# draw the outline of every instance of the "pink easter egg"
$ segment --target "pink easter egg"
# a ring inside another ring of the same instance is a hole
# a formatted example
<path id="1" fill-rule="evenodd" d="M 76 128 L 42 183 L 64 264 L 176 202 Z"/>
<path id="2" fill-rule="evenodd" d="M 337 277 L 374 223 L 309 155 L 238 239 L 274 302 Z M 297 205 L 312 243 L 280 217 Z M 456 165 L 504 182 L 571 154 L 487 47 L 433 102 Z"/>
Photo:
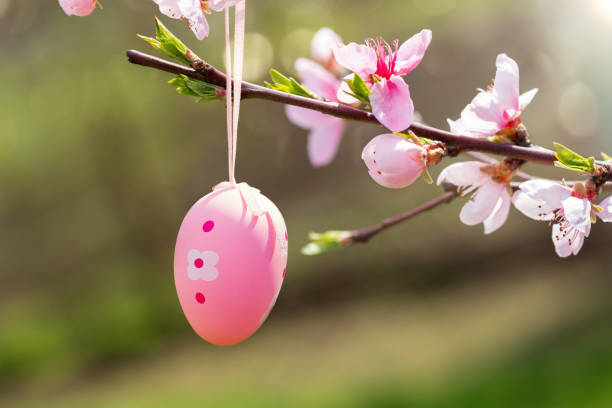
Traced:
<path id="1" fill-rule="evenodd" d="M 278 296 L 284 276 L 287 260 L 288 237 L 284 220 L 279 210 L 270 200 L 256 191 L 258 204 L 267 212 L 257 216 L 238 188 L 227 185 L 208 194 L 195 203 L 184 218 L 177 237 L 174 260 L 174 272 L 176 289 L 182 309 L 189 323 L 198 335 L 209 342 L 218 345 L 231 345 L 241 342 L 253 334 L 267 318 Z"/>

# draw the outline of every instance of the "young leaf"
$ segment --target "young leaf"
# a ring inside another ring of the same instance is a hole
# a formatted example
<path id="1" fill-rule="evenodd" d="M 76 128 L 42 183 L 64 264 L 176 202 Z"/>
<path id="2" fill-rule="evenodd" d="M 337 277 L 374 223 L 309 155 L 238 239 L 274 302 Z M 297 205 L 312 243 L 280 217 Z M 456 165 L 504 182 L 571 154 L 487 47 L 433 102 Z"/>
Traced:
<path id="1" fill-rule="evenodd" d="M 274 69 L 270 69 L 270 76 L 273 82 L 271 83 L 265 82 L 265 84 L 268 88 L 277 90 L 283 92 L 305 97 L 309 98 L 313 98 L 315 96 L 301 84 L 293 78 L 287 77 L 282 74 Z"/>
<path id="2" fill-rule="evenodd" d="M 348 84 L 348 85 L 352 92 L 350 95 L 354 97 L 364 104 L 369 105 L 370 103 L 369 98 L 370 90 L 360 76 L 356 74 L 353 74 L 343 80 Z"/>
<path id="3" fill-rule="evenodd" d="M 220 98 L 217 93 L 218 88 L 217 87 L 202 81 L 195 80 L 183 75 L 179 75 L 168 82 L 170 85 L 174 86 L 177 92 L 182 95 L 199 97 L 198 102 L 204 102 L 221 99 Z"/>
<path id="4" fill-rule="evenodd" d="M 164 54 L 187 65 L 191 65 L 192 61 L 189 57 L 190 55 L 192 59 L 195 55 L 193 52 L 162 24 L 160 20 L 156 16 L 155 20 L 156 30 L 156 38 L 154 38 L 138 35 L 138 37 L 149 43 L 152 46 Z"/>
<path id="5" fill-rule="evenodd" d="M 604 161 L 608 162 L 612 162 L 612 156 L 609 155 L 603 152 L 601 154 L 604 160 Z"/>
<path id="6" fill-rule="evenodd" d="M 324 233 L 315 233 L 313 232 L 309 233 L 309 238 L 311 242 L 301 249 L 302 254 L 310 256 L 314 255 L 318 255 L 329 250 L 346 246 L 350 244 L 350 232 L 346 231 L 328 231 Z"/>
<path id="7" fill-rule="evenodd" d="M 555 166 L 577 172 L 589 174 L 595 170 L 595 161 L 594 157 L 586 158 L 566 147 L 558 143 L 554 143 L 556 150 L 555 157 L 559 160 L 555 162 Z"/>

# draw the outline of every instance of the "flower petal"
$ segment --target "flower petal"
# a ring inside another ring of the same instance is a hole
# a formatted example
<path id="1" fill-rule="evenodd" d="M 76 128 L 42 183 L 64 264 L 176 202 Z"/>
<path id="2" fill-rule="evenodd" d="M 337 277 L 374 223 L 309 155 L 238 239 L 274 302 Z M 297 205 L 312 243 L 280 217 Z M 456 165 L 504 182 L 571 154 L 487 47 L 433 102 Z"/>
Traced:
<path id="1" fill-rule="evenodd" d="M 192 265 L 195 260 L 196 259 L 200 257 L 201 255 L 199 251 L 195 249 L 193 249 L 189 251 L 187 257 L 189 265 Z"/>
<path id="2" fill-rule="evenodd" d="M 519 187 L 522 192 L 523 192 L 532 199 L 540 202 L 543 206 L 543 208 L 554 209 L 558 209 L 563 208 L 562 201 L 571 196 L 571 189 L 556 182 L 539 179 L 533 179 L 522 183 Z"/>
<path id="3" fill-rule="evenodd" d="M 388 80 L 383 78 L 373 86 L 370 95 L 370 101 L 372 108 L 372 112 L 379 122 L 393 132 L 399 132 L 405 130 L 412 124 L 414 116 L 414 106 L 410 94 L 409 87 L 400 76 L 393 76 Z"/>
<path id="4" fill-rule="evenodd" d="M 216 253 L 212 251 L 205 251 L 202 253 L 202 257 L 206 266 L 212 267 L 216 265 L 218 263 L 219 259 L 219 255 Z"/>
<path id="5" fill-rule="evenodd" d="M 377 56 L 375 51 L 368 46 L 352 42 L 347 45 L 338 44 L 332 49 L 337 62 L 349 70 L 365 78 L 376 72 Z"/>
<path id="6" fill-rule="evenodd" d="M 537 93 L 538 92 L 538 88 L 534 88 L 524 93 L 519 96 L 519 110 L 522 112 L 531 102 Z"/>
<path id="7" fill-rule="evenodd" d="M 333 53 L 333 49 L 335 45 L 342 42 L 340 36 L 331 29 L 326 27 L 319 29 L 312 39 L 310 51 L 313 59 L 323 65 L 327 66 L 334 58 Z"/>
<path id="8" fill-rule="evenodd" d="M 567 257 L 570 255 L 577 255 L 582 247 L 586 236 L 575 228 L 562 229 L 560 224 L 554 224 L 552 230 L 552 238 L 557 255 L 561 257 Z"/>
<path id="9" fill-rule="evenodd" d="M 330 124 L 332 119 L 337 119 L 335 117 L 316 111 L 291 105 L 285 105 L 285 112 L 290 122 L 304 129 L 308 129 L 308 130 L 319 127 L 324 127 Z"/>
<path id="10" fill-rule="evenodd" d="M 236 4 L 239 0 L 209 0 L 209 8 L 212 10 L 217 11 L 221 11 L 228 7 L 235 6 Z"/>
<path id="11" fill-rule="evenodd" d="M 190 28 L 195 35 L 198 40 L 202 40 L 209 35 L 209 26 L 207 21 L 203 13 L 199 13 L 188 19 L 188 24 Z"/>
<path id="12" fill-rule="evenodd" d="M 491 180 L 481 186 L 471 198 L 463 207 L 460 214 L 460 220 L 467 225 L 475 225 L 482 222 L 491 215 L 499 199 L 505 188 L 505 184 L 497 183 Z"/>
<path id="13" fill-rule="evenodd" d="M 480 170 L 488 164 L 476 161 L 455 163 L 445 168 L 440 174 L 436 183 L 439 185 L 445 182 L 453 184 L 459 187 L 479 186 L 489 181 L 490 177 L 485 173 Z"/>
<path id="14" fill-rule="evenodd" d="M 496 97 L 490 92 L 480 91 L 473 99 L 463 110 L 460 118 L 456 121 L 449 120 L 449 124 L 451 128 L 451 132 L 462 135 L 474 137 L 489 137 L 494 135 L 506 125 L 507 121 L 504 117 L 504 112 L 497 101 Z"/>
<path id="15" fill-rule="evenodd" d="M 609 196 L 601 202 L 600 201 L 599 205 L 602 209 L 602 211 L 596 214 L 605 222 L 612 222 L 612 196 Z"/>
<path id="16" fill-rule="evenodd" d="M 389 133 L 376 136 L 365 146 L 362 152 L 362 158 L 367 166 L 370 176 L 379 184 L 388 188 L 403 188 L 411 184 L 419 178 L 423 172 L 426 166 L 424 159 L 425 149 L 421 146 L 414 143 L 399 135 Z"/>
<path id="17" fill-rule="evenodd" d="M 591 210 L 591 202 L 587 199 L 582 199 L 571 196 L 563 200 L 562 205 L 563 203 L 564 216 L 569 223 L 580 232 L 588 236 L 590 232 L 591 222 L 590 216 Z"/>
<path id="18" fill-rule="evenodd" d="M 515 207 L 521 212 L 528 217 L 538 221 L 550 221 L 554 216 L 554 210 L 557 208 L 553 208 L 545 202 L 540 200 L 536 200 L 531 197 L 524 191 L 518 190 L 513 195 L 512 200 Z"/>
<path id="19" fill-rule="evenodd" d="M 489 234 L 495 231 L 501 227 L 506 221 L 508 217 L 510 208 L 511 201 L 510 196 L 507 190 L 504 190 L 499 198 L 493 211 L 489 217 L 483 221 L 484 227 L 484 233 Z"/>
<path id="20" fill-rule="evenodd" d="M 307 88 L 315 93 L 319 96 L 333 101 L 337 101 L 337 92 L 341 85 L 339 80 L 323 67 L 319 64 L 311 60 L 305 58 L 301 58 L 295 61 L 295 67 L 302 81 Z"/>
<path id="21" fill-rule="evenodd" d="M 344 129 L 344 120 L 335 117 L 329 116 L 329 121 L 327 126 L 317 127 L 313 128 L 308 137 L 307 150 L 310 161 L 313 167 L 321 167 L 329 164 L 335 157 L 341 140 Z"/>
<path id="22" fill-rule="evenodd" d="M 569 243 L 569 239 L 567 236 L 563 236 L 559 224 L 554 224 L 552 228 L 552 240 L 555 247 L 555 250 L 558 256 L 563 258 L 567 257 L 572 254 L 573 251 Z"/>
<path id="23" fill-rule="evenodd" d="M 505 54 L 498 54 L 496 62 L 497 70 L 493 87 L 493 92 L 496 96 L 503 110 L 512 110 L 515 112 L 519 112 L 519 69 L 516 62 Z"/>
<path id="24" fill-rule="evenodd" d="M 396 72 L 401 75 L 406 75 L 418 66 L 422 60 L 432 38 L 432 34 L 431 30 L 425 29 L 414 35 L 400 46 L 397 54 L 396 67 Z"/>

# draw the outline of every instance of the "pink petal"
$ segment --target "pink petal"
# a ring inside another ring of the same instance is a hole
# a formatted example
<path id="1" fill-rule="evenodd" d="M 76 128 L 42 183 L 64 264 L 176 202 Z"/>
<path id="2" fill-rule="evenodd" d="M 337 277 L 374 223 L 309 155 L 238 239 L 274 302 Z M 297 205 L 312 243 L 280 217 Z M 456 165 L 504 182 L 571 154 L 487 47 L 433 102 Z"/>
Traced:
<path id="1" fill-rule="evenodd" d="M 491 180 L 481 186 L 471 198 L 463 207 L 460 214 L 460 220 L 467 225 L 475 225 L 482 222 L 490 216 L 495 208 L 498 201 L 505 188 L 505 184 L 497 183 Z"/>
<path id="2" fill-rule="evenodd" d="M 425 29 L 410 38 L 401 45 L 398 51 L 396 65 L 396 72 L 401 75 L 406 75 L 418 66 L 422 60 L 432 38 L 432 34 L 431 30 Z"/>
<path id="3" fill-rule="evenodd" d="M 96 0 L 59 0 L 59 3 L 66 15 L 71 16 L 71 15 L 82 16 L 86 16 L 90 14 L 95 10 L 97 2 Z"/>
<path id="4" fill-rule="evenodd" d="M 490 176 L 480 170 L 488 164 L 485 163 L 474 161 L 465 162 L 455 163 L 445 168 L 440 174 L 436 183 L 439 185 L 446 182 L 453 184 L 459 187 L 479 186 L 490 180 Z"/>
<path id="5" fill-rule="evenodd" d="M 332 29 L 325 27 L 318 30 L 311 42 L 311 55 L 313 59 L 323 65 L 327 66 L 333 59 L 333 49 L 335 45 L 342 42 L 342 40 L 339 35 L 335 33 Z"/>
<path id="6" fill-rule="evenodd" d="M 383 79 L 373 85 L 370 95 L 370 101 L 372 108 L 372 112 L 379 122 L 393 132 L 399 132 L 405 130 L 412 124 L 414 116 L 414 106 L 410 96 L 409 86 L 398 76 L 392 76 L 389 80 Z"/>
<path id="7" fill-rule="evenodd" d="M 524 181 L 520 186 L 520 190 L 526 194 L 530 198 L 541 203 L 545 208 L 554 209 L 558 209 L 563 208 L 562 201 L 570 196 L 571 196 L 571 189 L 555 182 L 538 179 Z"/>
<path id="8" fill-rule="evenodd" d="M 202 40 L 209 35 L 209 26 L 207 21 L 203 13 L 200 13 L 188 19 L 188 24 L 190 28 L 195 35 L 198 40 Z"/>
<path id="9" fill-rule="evenodd" d="M 372 74 L 376 72 L 377 64 L 377 56 L 375 51 L 370 47 L 352 42 L 347 45 L 340 44 L 336 44 L 333 49 L 334 56 L 337 62 L 349 70 L 359 75 L 363 78 L 367 78 Z"/>
<path id="10" fill-rule="evenodd" d="M 537 93 L 538 91 L 538 87 L 524 93 L 519 96 L 519 110 L 522 112 L 531 102 Z"/>
<path id="11" fill-rule="evenodd" d="M 461 114 L 461 118 L 456 121 L 449 120 L 449 124 L 451 128 L 451 132 L 461 135 L 475 137 L 489 137 L 494 135 L 506 125 L 507 121 L 504 117 L 504 111 L 500 107 L 494 95 L 490 92 L 480 91 L 464 109 Z"/>
<path id="12" fill-rule="evenodd" d="M 362 158 L 368 168 L 370 176 L 379 184 L 388 188 L 402 188 L 408 186 L 418 179 L 423 172 L 426 166 L 423 159 L 424 149 L 413 142 L 408 140 L 401 136 L 394 134 L 382 134 L 371 140 L 365 147 L 362 153 Z"/>
<path id="13" fill-rule="evenodd" d="M 514 112 L 519 112 L 519 69 L 517 63 L 505 54 L 499 54 L 496 61 L 497 70 L 492 91 L 496 96 L 503 111 L 504 110 L 511 110 Z"/>
<path id="14" fill-rule="evenodd" d="M 311 163 L 313 167 L 321 167 L 329 164 L 335 157 L 341 140 L 344 129 L 344 122 L 342 119 L 330 116 L 329 123 L 327 126 L 313 128 L 308 137 L 307 151 Z"/>
<path id="15" fill-rule="evenodd" d="M 532 198 L 526 193 L 523 191 L 519 190 L 514 193 L 512 200 L 515 207 L 521 212 L 528 217 L 538 221 L 550 221 L 554 216 L 554 210 L 557 209 L 552 207 L 545 202 L 540 200 L 536 200 Z"/>
<path id="16" fill-rule="evenodd" d="M 596 214 L 605 222 L 612 222 L 612 196 L 609 196 L 601 202 L 600 201 L 599 205 L 602 209 L 602 211 Z"/>
<path id="17" fill-rule="evenodd" d="M 338 100 L 336 94 L 341 85 L 339 80 L 319 64 L 311 60 L 305 58 L 301 58 L 295 61 L 295 67 L 300 77 L 306 88 L 314 92 L 319 96 L 334 101 Z"/>
<path id="18" fill-rule="evenodd" d="M 574 228 L 567 229 L 562 232 L 560 224 L 554 224 L 552 228 L 552 238 L 557 255 L 564 258 L 573 254 L 577 255 L 582 247 L 584 242 L 585 236 Z"/>
<path id="19" fill-rule="evenodd" d="M 209 0 L 209 5 L 208 5 L 211 10 L 218 11 L 222 11 L 226 8 L 228 7 L 235 6 L 238 1 L 240 0 Z"/>
<path id="20" fill-rule="evenodd" d="M 565 199 L 564 199 L 562 203 L 565 217 L 570 224 L 579 231 L 587 236 L 590 234 L 591 223 L 590 215 L 591 211 L 591 202 L 587 199 L 582 199 L 571 196 Z"/>
<path id="21" fill-rule="evenodd" d="M 308 130 L 316 128 L 327 127 L 336 120 L 341 120 L 341 119 L 312 110 L 291 105 L 285 105 L 285 112 L 290 122 L 304 129 L 308 129 Z"/>
<path id="22" fill-rule="evenodd" d="M 489 217 L 483 221 L 484 227 L 484 233 L 489 234 L 495 231 L 501 227 L 506 221 L 508 217 L 509 213 L 511 200 L 508 191 L 505 189 L 502 193 L 493 211 Z"/>

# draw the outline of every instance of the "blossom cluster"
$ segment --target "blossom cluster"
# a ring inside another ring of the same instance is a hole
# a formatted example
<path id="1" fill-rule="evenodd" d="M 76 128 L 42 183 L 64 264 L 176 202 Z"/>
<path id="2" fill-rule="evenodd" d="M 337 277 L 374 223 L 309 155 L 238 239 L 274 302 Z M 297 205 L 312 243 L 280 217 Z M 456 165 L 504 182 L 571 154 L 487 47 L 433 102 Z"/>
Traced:
<path id="1" fill-rule="evenodd" d="M 171 18 L 185 20 L 190 28 L 198 39 L 201 40 L 208 36 L 210 30 L 205 14 L 209 14 L 213 11 L 221 11 L 236 4 L 239 0 L 153 0 L 159 7 L 161 13 Z M 91 14 L 98 4 L 98 0 L 59 0 L 59 4 L 67 15 L 86 16 Z"/>
<path id="2" fill-rule="evenodd" d="M 372 179 L 382 186 L 395 189 L 407 187 L 423 175 L 428 176 L 428 167 L 438 164 L 446 156 L 451 156 L 447 145 L 416 137 L 410 130 L 415 118 L 415 107 L 405 77 L 421 63 L 432 40 L 432 32 L 425 28 L 401 44 L 396 40 L 389 43 L 379 37 L 368 39 L 362 44 L 351 42 L 345 45 L 339 35 L 329 28 L 321 28 L 311 42 L 310 58 L 300 58 L 295 63 L 295 68 L 307 94 L 322 101 L 367 109 L 389 131 L 373 138 L 363 149 L 362 158 Z M 437 184 L 457 190 L 459 196 L 471 196 L 460 211 L 459 219 L 466 225 L 483 224 L 485 235 L 494 232 L 505 224 L 512 206 L 528 217 L 549 224 L 556 253 L 562 257 L 578 254 L 597 219 L 612 223 L 612 195 L 597 203 L 602 184 L 595 175 L 585 182 L 569 183 L 532 178 L 516 186 L 511 183 L 524 161 L 508 158 L 501 161 L 470 161 L 451 164 L 439 173 Z M 449 130 L 456 135 L 530 147 L 521 115 L 537 94 L 538 88 L 520 94 L 519 89 L 519 67 L 513 59 L 502 53 L 497 56 L 495 77 L 492 84 L 485 89 L 480 89 L 456 120 L 448 119 Z M 344 119 L 301 107 L 287 105 L 285 109 L 287 116 L 292 123 L 309 131 L 307 146 L 308 156 L 313 167 L 327 166 L 336 156 L 346 125 Z M 241 0 L 154 0 L 162 13 L 172 18 L 185 20 L 198 39 L 208 37 L 209 29 L 205 16 L 213 11 L 222 11 Z M 95 0 L 58 0 L 66 15 L 87 16 L 100 4 Z M 592 157 L 589 165 L 594 169 Z M 609 173 L 605 181 L 612 179 Z"/>
<path id="3" fill-rule="evenodd" d="M 311 47 L 311 59 L 301 58 L 296 61 L 295 68 L 306 87 L 325 100 L 353 106 L 367 105 L 379 122 L 392 132 L 374 137 L 363 149 L 362 156 L 371 177 L 379 184 L 388 188 L 403 188 L 413 183 L 431 166 L 440 162 L 444 154 L 443 145 L 422 143 L 418 138 L 399 133 L 410 127 L 414 119 L 414 105 L 403 77 L 420 64 L 431 41 L 431 31 L 423 30 L 399 46 L 397 40 L 389 44 L 380 38 L 366 40 L 365 44 L 350 43 L 345 46 L 338 35 L 328 28 L 323 28 L 314 36 Z M 558 255 L 564 257 L 578 253 L 597 218 L 607 222 L 612 221 L 612 197 L 607 198 L 598 205 L 594 204 L 600 188 L 590 183 L 579 183 L 569 186 L 561 182 L 535 179 L 524 182 L 513 191 L 511 181 L 523 163 L 515 159 L 506 159 L 500 162 L 471 161 L 454 163 L 442 170 L 438 178 L 438 185 L 455 186 L 461 196 L 471 196 L 460 212 L 460 220 L 467 225 L 483 224 L 485 234 L 489 234 L 504 226 L 513 203 L 520 212 L 533 219 L 546 222 L 551 226 L 553 242 Z M 479 92 L 464 109 L 457 120 L 448 119 L 450 132 L 464 136 L 514 144 L 529 144 L 521 115 L 537 94 L 538 88 L 520 94 L 519 89 L 519 67 L 513 59 L 502 53 L 496 59 L 497 70 L 492 84 Z M 344 127 L 343 119 L 306 109 L 287 105 L 286 112 L 291 122 L 310 131 L 308 141 L 308 152 L 311 163 L 316 167 L 330 163 L 337 151 Z M 352 85 L 357 75 L 367 88 L 367 101 L 357 96 Z"/>

